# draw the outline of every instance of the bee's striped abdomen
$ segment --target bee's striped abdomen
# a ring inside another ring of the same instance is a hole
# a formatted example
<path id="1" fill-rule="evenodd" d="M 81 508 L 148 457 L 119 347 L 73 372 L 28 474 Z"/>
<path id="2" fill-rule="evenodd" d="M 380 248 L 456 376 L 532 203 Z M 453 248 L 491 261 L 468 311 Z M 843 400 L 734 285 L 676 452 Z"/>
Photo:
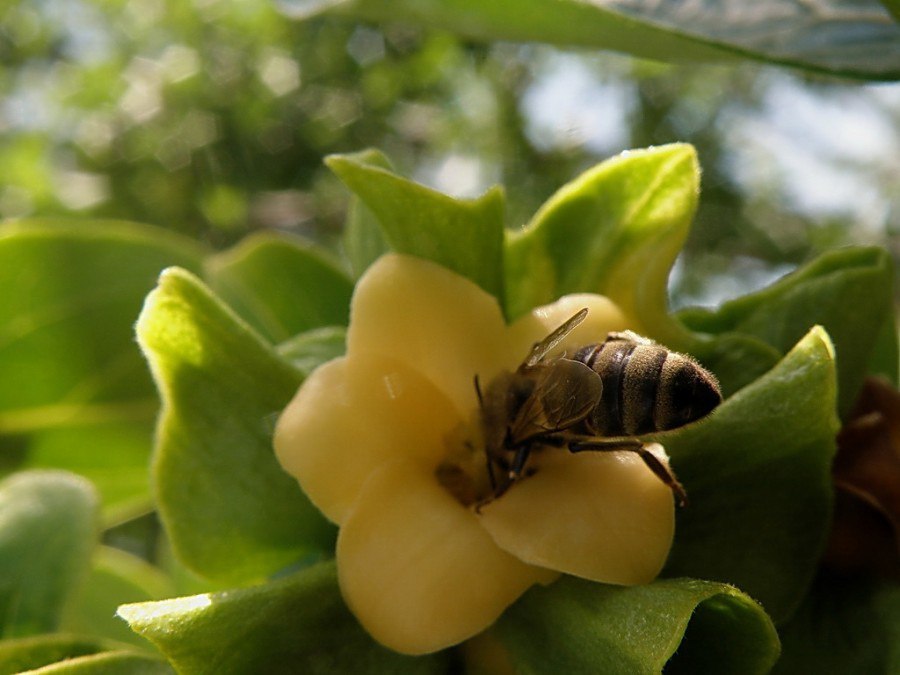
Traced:
<path id="1" fill-rule="evenodd" d="M 691 359 L 631 332 L 609 334 L 605 342 L 584 347 L 575 354 L 574 359 L 583 362 L 600 375 L 603 385 L 603 394 L 600 402 L 585 421 L 588 432 L 600 436 L 635 436 L 676 428 L 708 414 L 721 400 L 717 384 L 713 376 Z"/>

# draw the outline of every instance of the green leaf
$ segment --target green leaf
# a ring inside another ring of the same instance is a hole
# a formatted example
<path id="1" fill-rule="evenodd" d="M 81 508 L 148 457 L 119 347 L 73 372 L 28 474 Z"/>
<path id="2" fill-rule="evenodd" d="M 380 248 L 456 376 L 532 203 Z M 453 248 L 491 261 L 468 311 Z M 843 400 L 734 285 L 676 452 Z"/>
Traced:
<path id="1" fill-rule="evenodd" d="M 229 589 L 231 584 L 213 582 L 207 578 L 202 577 L 185 566 L 177 557 L 168 538 L 163 538 L 159 541 L 156 553 L 156 563 L 166 576 L 174 588 L 174 592 L 166 597 L 196 594 Z"/>
<path id="2" fill-rule="evenodd" d="M 207 261 L 205 273 L 211 287 L 234 311 L 271 342 L 281 342 L 310 329 L 328 325 L 346 325 L 349 317 L 349 301 L 354 285 L 344 272 L 318 248 L 299 239 L 268 233 L 251 236 L 229 251 L 216 255 Z"/>
<path id="3" fill-rule="evenodd" d="M 95 552 L 87 582 L 70 605 L 63 622 L 64 627 L 71 632 L 86 635 L 100 636 L 123 643 L 133 643 L 144 648 L 149 647 L 146 642 L 129 630 L 128 626 L 114 615 L 120 604 L 162 599 L 173 594 L 172 584 L 162 572 L 142 559 L 118 549 L 102 546 Z"/>
<path id="4" fill-rule="evenodd" d="M 630 315 L 639 320 L 645 332 L 676 348 L 689 339 L 680 327 L 669 318 L 667 310 L 667 281 L 670 269 L 684 242 L 697 204 L 699 185 L 699 169 L 695 152 L 690 145 L 676 144 L 624 153 L 589 170 L 554 194 L 524 229 L 508 236 L 506 251 L 508 314 L 513 318 L 568 293 L 593 292 L 608 295 Z"/>
<path id="5" fill-rule="evenodd" d="M 57 628 L 63 607 L 87 572 L 89 559 L 97 538 L 97 496 L 90 484 L 80 477 L 65 472 L 36 471 L 19 473 L 0 482 L 0 637 L 16 637 L 52 631 Z"/>
<path id="6" fill-rule="evenodd" d="M 779 643 L 774 627 L 762 609 L 746 595 L 729 585 L 690 579 L 668 579 L 641 586 L 624 587 L 593 583 L 567 576 L 549 587 L 535 587 L 504 614 L 494 629 L 509 650 L 517 672 L 523 674 L 563 673 L 646 674 L 665 672 L 706 673 L 767 673 L 778 657 Z"/>
<path id="7" fill-rule="evenodd" d="M 747 335 L 736 333 L 724 333 L 711 342 L 694 347 L 694 355 L 700 359 L 705 367 L 715 373 L 719 382 L 723 397 L 728 397 L 756 380 L 772 368 L 780 359 L 783 354 L 773 347 L 758 339 Z"/>
<path id="8" fill-rule="evenodd" d="M 835 361 L 828 335 L 820 328 L 814 328 L 769 373 L 729 398 L 706 420 L 660 437 L 672 459 L 673 466 L 688 493 L 690 504 L 678 513 L 675 542 L 665 569 L 666 576 L 688 576 L 732 583 L 759 601 L 776 622 L 785 619 L 798 605 L 811 582 L 829 528 L 832 493 L 830 468 L 838 422 L 835 416 Z"/>
<path id="9" fill-rule="evenodd" d="M 147 300 L 137 326 L 138 340 L 148 359 L 164 402 L 153 469 L 160 513 L 177 555 L 190 569 L 206 577 L 236 583 L 269 574 L 306 556 L 331 549 L 333 531 L 277 462 L 270 443 L 275 420 L 300 385 L 302 377 L 262 339 L 228 309 L 198 280 L 184 270 L 167 270 Z"/>
<path id="10" fill-rule="evenodd" d="M 826 253 L 801 269 L 761 291 L 726 303 L 714 311 L 690 310 L 679 315 L 683 322 L 692 329 L 709 333 L 735 332 L 755 336 L 784 353 L 814 325 L 822 325 L 834 343 L 837 359 L 839 390 L 839 407 L 842 412 L 849 412 L 878 347 L 881 369 L 897 371 L 896 354 L 896 335 L 893 330 L 893 263 L 888 253 L 881 248 L 850 248 Z"/>
<path id="11" fill-rule="evenodd" d="M 848 577 L 835 577 L 823 574 L 810 594 L 791 621 L 782 628 L 784 653 L 774 672 L 788 675 L 801 672 L 832 673 L 900 673 L 900 587 L 895 583 Z"/>
<path id="12" fill-rule="evenodd" d="M 503 302 L 503 275 L 502 271 L 504 194 L 498 186 L 476 199 L 456 199 L 400 177 L 380 166 L 381 162 L 369 152 L 352 155 L 334 155 L 327 158 L 326 163 L 372 212 L 378 220 L 385 240 L 392 250 L 433 261 L 470 279 Z"/>
<path id="13" fill-rule="evenodd" d="M 22 467 L 53 466 L 78 472 L 93 479 L 106 474 L 100 490 L 105 509 L 112 519 L 150 499 L 146 481 L 137 480 L 137 472 L 145 472 L 150 450 L 150 430 L 158 405 L 153 385 L 133 338 L 132 326 L 144 299 L 162 268 L 175 263 L 197 269 L 203 252 L 192 242 L 159 229 L 124 222 L 28 220 L 0 225 L 0 329 L 0 445 L 19 444 L 21 452 L 17 460 Z M 116 438 L 124 442 L 122 454 L 113 458 L 108 454 Z"/>
<path id="14" fill-rule="evenodd" d="M 374 214 L 358 197 L 354 196 L 349 207 L 342 240 L 342 246 L 355 278 L 359 278 L 373 261 L 389 250 L 377 218 Z M 372 166 L 379 166 L 389 171 L 394 171 L 388 158 L 378 150 L 371 149 L 355 155 L 359 162 Z"/>
<path id="15" fill-rule="evenodd" d="M 357 0 L 349 5 L 341 3 L 339 12 L 376 21 L 404 21 L 456 32 L 480 40 L 538 41 L 569 46 L 583 46 L 620 51 L 646 58 L 681 62 L 685 60 L 730 60 L 742 57 L 864 79 L 897 79 L 900 75 L 900 30 L 879 0 L 858 0 L 849 4 L 836 0 L 822 0 L 811 7 L 797 0 L 763 0 L 748 5 L 737 0 L 719 0 L 696 5 L 689 3 L 661 3 L 648 0 L 609 0 L 603 3 L 578 0 L 425 0 Z M 896 0 L 885 0 L 893 8 Z"/>
<path id="16" fill-rule="evenodd" d="M 349 208 L 342 241 L 344 251 L 348 259 L 352 271 L 355 278 L 359 278 L 374 261 L 389 250 L 389 246 L 384 237 L 377 219 L 370 209 L 363 204 L 358 198 L 354 198 Z"/>
<path id="17" fill-rule="evenodd" d="M 107 648 L 104 643 L 94 638 L 55 633 L 0 641 L 0 675 L 11 675 L 64 660 L 100 652 Z"/>
<path id="18" fill-rule="evenodd" d="M 895 21 L 900 22 L 900 0 L 881 0 L 882 4 L 890 13 L 893 17 Z"/>
<path id="19" fill-rule="evenodd" d="M 324 363 L 344 354 L 346 346 L 346 331 L 345 327 L 332 326 L 315 329 L 299 335 L 292 339 L 279 345 L 277 349 L 279 354 L 290 362 L 306 377 L 316 368 Z"/>
<path id="20" fill-rule="evenodd" d="M 62 467 L 89 479 L 101 498 L 104 527 L 109 527 L 150 511 L 153 507 L 148 471 L 154 426 L 151 420 L 48 429 L 33 437 L 24 460 L 17 469 L 50 469 Z"/>
<path id="21" fill-rule="evenodd" d="M 889 316 L 884 322 L 877 338 L 869 364 L 866 370 L 868 374 L 883 376 L 896 386 L 900 377 L 898 370 L 900 366 L 900 356 L 898 352 L 900 345 L 896 321 L 893 316 Z"/>
<path id="22" fill-rule="evenodd" d="M 440 656 L 414 658 L 397 654 L 375 643 L 359 625 L 344 604 L 337 586 L 336 569 L 333 563 L 321 563 L 298 574 L 259 586 L 151 603 L 128 605 L 119 608 L 119 613 L 133 629 L 157 645 L 179 671 L 192 674 L 295 673 L 330 675 L 336 673 L 410 673 L 444 673 L 447 667 Z"/>
<path id="23" fill-rule="evenodd" d="M 201 257 L 193 245 L 162 230 L 120 222 L 95 221 L 73 224 L 48 221 L 26 221 L 0 226 L 0 288 L 8 289 L 0 297 L 0 391 L 0 432 L 28 432 L 75 422 L 144 419 L 155 415 L 155 398 L 149 377 L 133 341 L 132 326 L 143 300 L 162 268 L 174 264 L 196 268 Z"/>
<path id="24" fill-rule="evenodd" d="M 147 655 L 126 651 L 109 651 L 96 654 L 73 658 L 42 667 L 36 670 L 28 671 L 30 675 L 175 675 L 175 671 L 164 661 Z"/>

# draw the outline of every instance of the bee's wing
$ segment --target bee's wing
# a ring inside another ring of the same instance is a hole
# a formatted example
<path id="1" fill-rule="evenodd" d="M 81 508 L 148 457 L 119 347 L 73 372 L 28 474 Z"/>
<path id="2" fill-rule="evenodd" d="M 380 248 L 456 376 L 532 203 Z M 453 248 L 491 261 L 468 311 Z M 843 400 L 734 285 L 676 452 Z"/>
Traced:
<path id="1" fill-rule="evenodd" d="M 583 363 L 565 359 L 559 359 L 549 363 L 536 366 L 527 373 L 536 380 L 533 391 L 520 408 L 510 428 L 510 437 L 513 444 L 518 444 L 538 435 L 564 430 L 583 420 L 598 403 L 602 395 L 602 381 L 600 376 Z"/>
<path id="2" fill-rule="evenodd" d="M 587 316 L 588 308 L 583 308 L 551 333 L 546 338 L 535 344 L 527 359 L 523 362 L 522 367 L 528 368 L 536 365 Z"/>

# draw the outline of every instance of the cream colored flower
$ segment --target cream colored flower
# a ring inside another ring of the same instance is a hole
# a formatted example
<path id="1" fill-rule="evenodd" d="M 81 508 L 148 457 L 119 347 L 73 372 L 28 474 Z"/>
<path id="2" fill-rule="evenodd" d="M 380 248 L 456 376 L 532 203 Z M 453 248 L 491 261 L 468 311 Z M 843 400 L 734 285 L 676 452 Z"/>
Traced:
<path id="1" fill-rule="evenodd" d="M 529 464 L 535 472 L 477 511 L 465 490 L 456 489 L 446 470 L 453 467 L 469 488 L 482 489 L 488 482 L 474 376 L 484 385 L 502 370 L 514 370 L 536 343 L 582 307 L 589 307 L 588 317 L 560 344 L 559 351 L 602 340 L 609 331 L 626 329 L 630 324 L 614 304 L 602 296 L 584 294 L 565 297 L 506 326 L 496 300 L 465 278 L 432 263 L 406 256 L 388 254 L 377 261 L 360 279 L 353 297 L 346 355 L 321 366 L 306 381 L 280 418 L 274 442 L 278 459 L 317 507 L 340 528 L 336 554 L 341 590 L 349 607 L 374 638 L 399 653 L 426 654 L 461 642 L 488 628 L 531 584 L 552 582 L 561 572 L 611 584 L 646 584 L 658 574 L 668 554 L 674 531 L 673 494 L 634 453 L 578 453 L 549 448 L 534 452 Z"/>

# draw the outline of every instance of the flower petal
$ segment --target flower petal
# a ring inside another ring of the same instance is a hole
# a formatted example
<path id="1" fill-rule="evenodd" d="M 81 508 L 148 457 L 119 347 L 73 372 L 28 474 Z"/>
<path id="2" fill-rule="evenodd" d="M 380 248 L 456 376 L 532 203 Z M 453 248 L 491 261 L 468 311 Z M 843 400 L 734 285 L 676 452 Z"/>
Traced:
<path id="1" fill-rule="evenodd" d="M 478 406 L 472 379 L 477 374 L 484 380 L 493 376 L 505 363 L 505 325 L 501 310 L 495 299 L 469 280 L 431 262 L 408 256 L 393 254 L 378 259 L 358 282 L 351 305 L 351 317 L 347 341 L 349 354 L 374 353 L 390 356 L 406 363 L 443 389 L 461 410 L 473 410 Z"/>
<path id="2" fill-rule="evenodd" d="M 386 358 L 362 355 L 335 359 L 318 368 L 307 379 L 279 419 L 274 438 L 276 456 L 287 472 L 296 477 L 312 502 L 332 521 L 340 523 L 368 477 L 378 467 L 397 458 L 420 459 L 432 469 L 447 452 L 446 437 L 461 425 L 461 417 L 451 402 L 430 382 L 404 364 Z"/>
<path id="3" fill-rule="evenodd" d="M 454 645 L 484 630 L 498 618 L 502 611 L 535 582 L 552 580 L 556 574 L 526 565 L 498 547 L 480 525 L 477 516 L 454 500 L 425 469 L 411 462 L 397 462 L 372 475 L 344 522 L 336 545 L 340 586 L 350 609 L 376 640 L 400 653 L 424 654 Z"/>
<path id="4" fill-rule="evenodd" d="M 516 320 L 509 328 L 510 349 L 520 356 L 518 363 L 526 357 L 534 343 L 541 340 L 583 308 L 588 308 L 589 312 L 585 319 L 567 335 L 550 355 L 559 355 L 565 352 L 572 354 L 580 347 L 603 341 L 609 332 L 624 330 L 634 323 L 629 321 L 616 304 L 604 296 L 587 293 L 567 295 L 550 304 L 535 308 L 529 313 Z"/>
<path id="5" fill-rule="evenodd" d="M 547 449 L 535 458 L 536 473 L 515 485 L 502 497 L 482 507 L 481 522 L 500 547 L 526 562 L 600 582 L 627 585 L 646 583 L 656 577 L 665 562 L 674 534 L 674 500 L 671 490 L 632 452 L 584 452 L 574 455 L 563 450 Z"/>

